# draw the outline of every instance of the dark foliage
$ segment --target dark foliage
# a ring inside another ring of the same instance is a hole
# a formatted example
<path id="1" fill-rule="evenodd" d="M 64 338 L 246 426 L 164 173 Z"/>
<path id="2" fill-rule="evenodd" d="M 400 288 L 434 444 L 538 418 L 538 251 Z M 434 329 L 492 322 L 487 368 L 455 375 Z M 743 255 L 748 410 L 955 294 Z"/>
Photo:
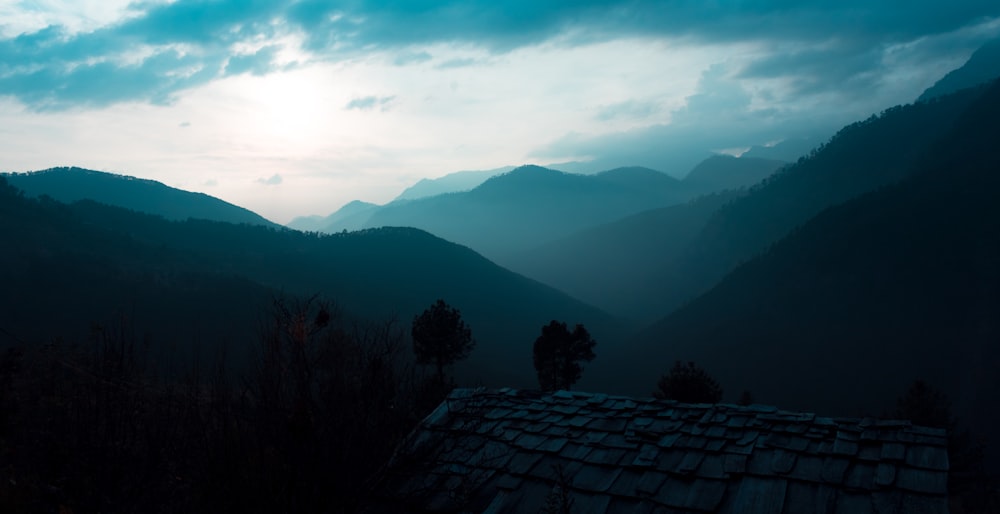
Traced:
<path id="1" fill-rule="evenodd" d="M 670 399 L 686 403 L 716 403 L 722 400 L 723 390 L 719 384 L 703 369 L 699 367 L 692 361 L 685 364 L 677 360 L 668 374 L 661 377 L 657 385 L 657 390 L 653 393 L 656 398 Z"/>
<path id="2" fill-rule="evenodd" d="M 441 399 L 420 397 L 426 389 L 407 361 L 402 330 L 393 321 L 374 324 L 347 321 L 330 305 L 314 299 L 298 301 L 276 300 L 261 324 L 259 349 L 251 372 L 237 375 L 227 370 L 222 356 L 209 371 L 196 366 L 181 380 L 161 379 L 147 357 L 145 344 L 125 320 L 113 327 L 95 326 L 89 343 L 79 346 L 54 345 L 26 349 L 23 356 L 9 351 L 0 362 L 0 395 L 5 415 L 0 431 L 0 512 L 354 512 L 365 500 L 367 487 L 400 440 L 426 412 L 417 406 L 436 404 Z"/>
<path id="3" fill-rule="evenodd" d="M 955 421 L 951 414 L 951 405 L 946 395 L 939 390 L 932 387 L 922 380 L 915 380 L 902 396 L 898 398 L 896 408 L 893 414 L 897 418 L 911 421 L 916 425 L 953 430 L 955 426 Z"/>
<path id="4" fill-rule="evenodd" d="M 597 344 L 584 326 L 578 323 L 571 333 L 568 329 L 566 323 L 553 320 L 547 325 L 542 327 L 542 334 L 535 340 L 533 348 L 533 360 L 540 388 L 544 391 L 567 390 L 580 379 L 582 372 L 581 362 L 591 362 L 595 357 L 594 348 Z"/>
<path id="5" fill-rule="evenodd" d="M 445 368 L 460 360 L 467 358 L 475 346 L 475 341 L 472 336 L 471 329 L 466 326 L 459 310 L 450 306 L 440 298 L 421 314 L 414 317 L 411 330 L 414 353 L 418 364 L 433 364 L 436 368 L 436 375 L 439 383 L 445 383 Z"/>
<path id="6" fill-rule="evenodd" d="M 948 484 L 949 494 L 952 499 L 951 512 L 976 513 L 996 512 L 1000 504 L 1000 490 L 997 486 L 1000 482 L 990 475 L 986 469 L 983 443 L 976 439 L 968 428 L 962 426 L 957 418 L 952 415 L 951 402 L 945 393 L 922 380 L 915 380 L 897 400 L 896 408 L 892 413 L 892 417 L 911 421 L 916 425 L 946 429 L 948 437 L 949 471 Z"/>

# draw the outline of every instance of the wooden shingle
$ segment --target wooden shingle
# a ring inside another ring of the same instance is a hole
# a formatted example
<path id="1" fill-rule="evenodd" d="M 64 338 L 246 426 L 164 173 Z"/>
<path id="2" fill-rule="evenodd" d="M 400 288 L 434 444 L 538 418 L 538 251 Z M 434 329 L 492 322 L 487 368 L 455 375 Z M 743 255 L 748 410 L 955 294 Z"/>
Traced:
<path id="1" fill-rule="evenodd" d="M 574 513 L 626 512 L 680 514 L 708 513 L 787 514 L 802 512 L 830 513 L 847 512 L 900 514 L 906 512 L 945 513 L 948 463 L 945 432 L 900 421 L 824 417 L 761 405 L 695 404 L 564 391 L 547 393 L 506 389 L 458 389 L 419 425 L 398 450 L 372 493 L 369 512 L 467 512 L 496 514 L 541 511 L 545 505 L 569 499 Z"/>

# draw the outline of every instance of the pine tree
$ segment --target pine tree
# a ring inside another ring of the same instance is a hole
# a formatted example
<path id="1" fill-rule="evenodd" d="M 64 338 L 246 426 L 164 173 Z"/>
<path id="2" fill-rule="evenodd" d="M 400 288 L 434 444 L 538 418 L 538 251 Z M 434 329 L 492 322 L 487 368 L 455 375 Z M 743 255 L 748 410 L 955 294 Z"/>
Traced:
<path id="1" fill-rule="evenodd" d="M 721 400 L 723 391 L 720 385 L 703 369 L 699 367 L 692 361 L 685 364 L 677 360 L 669 374 L 662 376 L 658 383 L 658 389 L 653 393 L 655 397 L 663 399 L 671 399 L 686 403 L 716 403 Z"/>
<path id="2" fill-rule="evenodd" d="M 596 343 L 583 325 L 577 324 L 571 333 L 568 329 L 566 323 L 553 320 L 547 325 L 542 327 L 542 334 L 536 339 L 533 349 L 534 364 L 541 389 L 547 391 L 562 389 L 568 390 L 582 375 L 581 361 L 591 362 L 595 357 L 593 350 Z"/>
<path id="3" fill-rule="evenodd" d="M 432 364 L 436 366 L 438 383 L 442 385 L 445 381 L 445 368 L 457 361 L 467 358 L 476 344 L 471 332 L 462 319 L 460 311 L 450 306 L 439 298 L 436 303 L 414 318 L 411 332 L 416 359 L 418 364 Z"/>

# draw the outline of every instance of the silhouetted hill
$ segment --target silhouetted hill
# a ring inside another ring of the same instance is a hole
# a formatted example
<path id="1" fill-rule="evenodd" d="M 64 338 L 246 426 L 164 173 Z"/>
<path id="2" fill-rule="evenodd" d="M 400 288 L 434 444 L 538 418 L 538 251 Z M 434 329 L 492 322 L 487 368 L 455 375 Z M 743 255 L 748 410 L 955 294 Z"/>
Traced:
<path id="1" fill-rule="evenodd" d="M 653 170 L 626 168 L 596 175 L 571 174 L 536 166 L 523 166 L 504 174 L 493 177 L 469 192 L 448 194 L 406 202 L 386 205 L 372 215 L 368 226 L 413 226 L 470 247 L 503 264 L 505 259 L 522 250 L 590 226 L 609 221 L 643 210 L 677 203 L 689 197 L 676 180 Z"/>
<path id="2" fill-rule="evenodd" d="M 408 188 L 395 198 L 394 201 L 418 199 L 447 193 L 467 191 L 475 188 L 491 177 L 511 171 L 514 166 L 507 166 L 489 170 L 474 170 L 454 172 L 438 178 L 428 179 L 422 179 L 412 186 Z"/>
<path id="3" fill-rule="evenodd" d="M 333 233 L 345 230 L 351 231 L 363 228 L 371 215 L 379 206 L 372 203 L 355 200 L 346 204 L 333 213 L 325 217 L 318 216 L 298 217 L 292 220 L 287 226 L 293 229 L 305 231 L 312 231 L 328 233 Z"/>
<path id="4" fill-rule="evenodd" d="M 950 72 L 921 94 L 917 101 L 926 101 L 959 91 L 966 88 L 977 86 L 990 81 L 1000 76 L 1000 38 L 988 42 L 974 52 L 962 66 Z"/>
<path id="5" fill-rule="evenodd" d="M 707 193 L 732 189 L 736 189 L 754 184 L 766 178 L 787 163 L 781 160 L 746 157 L 736 157 L 725 155 L 715 155 L 701 162 L 684 177 L 683 182 L 685 186 L 698 193 Z"/>
<path id="6" fill-rule="evenodd" d="M 510 269 L 536 279 L 621 317 L 649 322 L 662 316 L 666 308 L 663 303 L 664 292 L 680 279 L 673 272 L 677 270 L 676 261 L 718 208 L 739 195 L 739 191 L 732 190 L 697 198 L 687 203 L 641 212 L 616 221 L 583 230 L 574 234 L 548 242 L 512 257 L 509 262 Z"/>
<path id="7" fill-rule="evenodd" d="M 136 319 L 156 343 L 190 347 L 228 341 L 231 355 L 245 350 L 253 337 L 255 321 L 274 290 L 297 296 L 319 293 L 336 300 L 351 313 L 376 321 L 396 315 L 404 328 L 414 316 L 440 297 L 460 309 L 479 342 L 461 376 L 497 384 L 534 385 L 530 347 L 542 325 L 553 319 L 585 323 L 600 341 L 612 347 L 623 327 L 606 314 L 539 283 L 499 267 L 468 249 L 415 229 L 391 228 L 324 236 L 289 230 L 197 220 L 176 222 L 87 201 L 66 205 L 52 201 L 21 198 L 3 186 L 0 221 L 5 247 L 0 265 L 5 281 L 0 312 L 0 327 L 33 342 L 58 335 L 71 338 L 85 334 L 90 321 L 112 320 L 119 313 Z"/>
<path id="8" fill-rule="evenodd" d="M 73 167 L 63 167 L 28 173 L 6 174 L 7 181 L 31 196 L 46 195 L 58 201 L 68 203 L 87 199 L 140 212 L 158 215 L 171 220 L 200 219 L 276 227 L 277 225 L 246 209 L 202 193 L 189 192 L 170 187 L 155 181 Z"/>
<path id="9" fill-rule="evenodd" d="M 953 400 L 956 414 L 987 442 L 996 456 L 1000 376 L 996 372 L 1000 357 L 1000 227 L 1000 158 L 994 148 L 1000 137 L 1000 82 L 974 102 L 953 102 L 952 107 L 969 106 L 950 118 L 947 131 L 933 141 L 924 140 L 915 156 L 899 151 L 896 158 L 908 163 L 908 171 L 896 166 L 907 179 L 825 210 L 761 255 L 740 266 L 711 290 L 643 332 L 626 361 L 631 368 L 629 390 L 650 391 L 671 362 L 693 360 L 713 374 L 733 398 L 748 388 L 759 401 L 828 412 L 881 414 L 913 379 L 923 378 L 943 389 Z M 904 116 L 893 125 L 903 138 L 928 135 L 904 122 L 921 120 L 922 107 L 900 109 L 856 130 L 870 130 L 895 116 Z"/>

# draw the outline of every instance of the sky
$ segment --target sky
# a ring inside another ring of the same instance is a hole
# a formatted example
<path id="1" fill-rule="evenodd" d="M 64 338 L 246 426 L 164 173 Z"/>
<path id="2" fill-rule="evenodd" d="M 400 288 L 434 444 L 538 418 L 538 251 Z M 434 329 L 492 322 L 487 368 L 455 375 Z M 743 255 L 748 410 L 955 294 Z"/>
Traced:
<path id="1" fill-rule="evenodd" d="M 593 169 L 640 164 L 681 177 L 710 152 L 738 153 L 743 149 L 803 136 L 825 141 L 838 127 L 913 99 L 947 72 L 961 65 L 980 44 L 1000 34 L 1000 1 L 852 0 L 801 2 L 750 0 L 560 0 L 350 1 L 289 0 L 0 0 L 0 171 L 22 172 L 60 166 L 76 166 L 157 180 L 171 186 L 217 196 L 283 224 L 298 215 L 328 214 L 352 199 L 386 203 L 416 181 L 457 171 L 533 163 L 589 162 Z"/>

